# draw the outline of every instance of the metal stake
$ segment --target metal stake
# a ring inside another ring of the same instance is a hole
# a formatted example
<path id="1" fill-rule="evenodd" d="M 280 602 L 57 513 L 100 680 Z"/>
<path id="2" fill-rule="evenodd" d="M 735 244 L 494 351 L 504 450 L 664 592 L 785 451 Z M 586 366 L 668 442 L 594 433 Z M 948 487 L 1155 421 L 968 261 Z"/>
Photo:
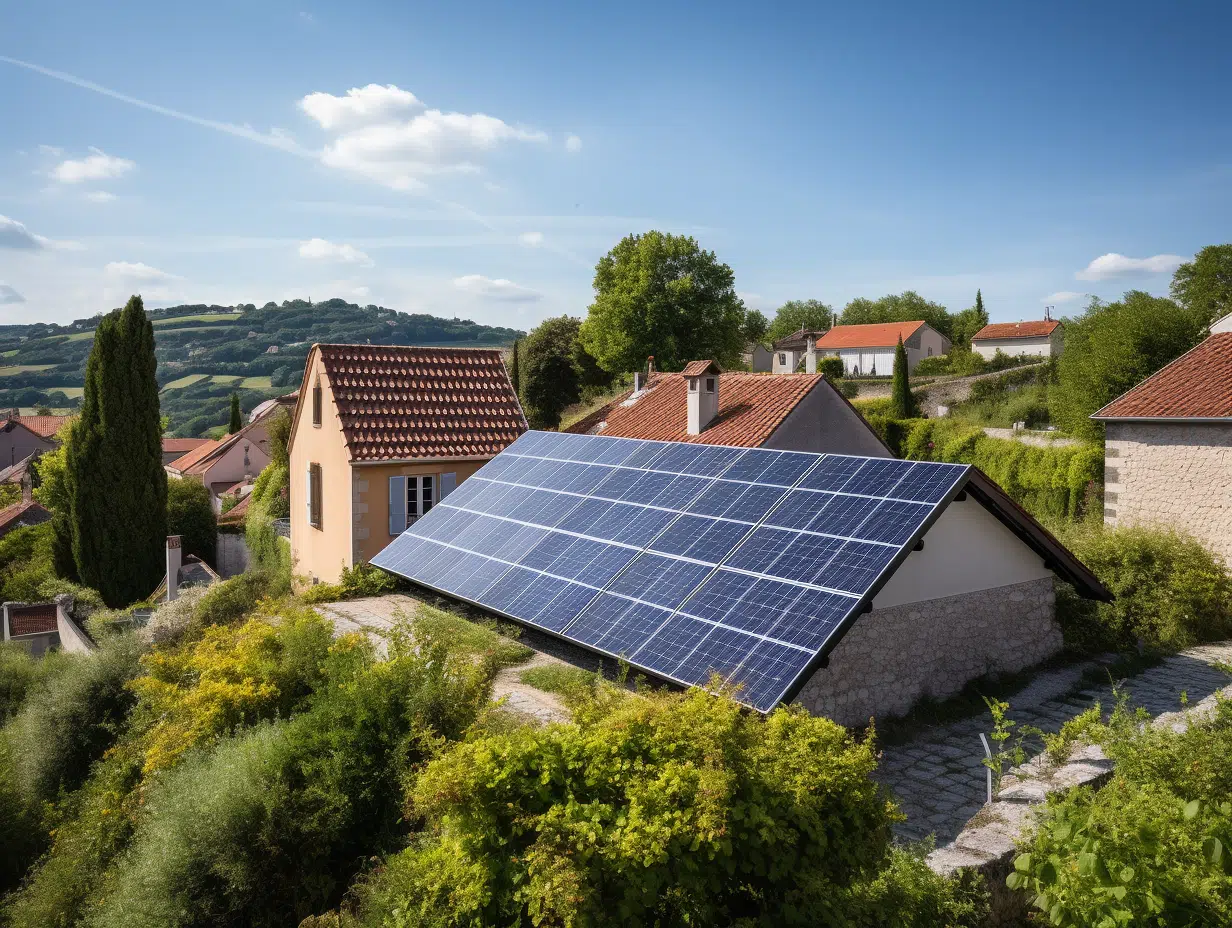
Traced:
<path id="1" fill-rule="evenodd" d="M 993 772 L 991 766 L 986 766 L 987 790 L 987 803 L 991 804 L 994 798 L 993 787 Z M 982 732 L 978 734 L 981 741 L 987 758 L 991 761 L 993 757 L 988 740 Z"/>

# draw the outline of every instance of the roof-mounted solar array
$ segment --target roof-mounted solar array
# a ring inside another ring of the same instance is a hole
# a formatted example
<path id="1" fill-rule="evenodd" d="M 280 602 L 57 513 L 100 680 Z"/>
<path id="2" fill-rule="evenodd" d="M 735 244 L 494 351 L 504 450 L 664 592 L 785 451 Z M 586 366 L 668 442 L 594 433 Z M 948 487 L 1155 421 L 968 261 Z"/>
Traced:
<path id="1" fill-rule="evenodd" d="M 968 466 L 531 431 L 524 434 L 391 543 L 372 562 L 424 586 L 475 604 L 680 684 L 705 686 L 717 673 L 748 706 L 765 711 L 794 696 L 817 661 L 829 651 L 965 479 Z"/>

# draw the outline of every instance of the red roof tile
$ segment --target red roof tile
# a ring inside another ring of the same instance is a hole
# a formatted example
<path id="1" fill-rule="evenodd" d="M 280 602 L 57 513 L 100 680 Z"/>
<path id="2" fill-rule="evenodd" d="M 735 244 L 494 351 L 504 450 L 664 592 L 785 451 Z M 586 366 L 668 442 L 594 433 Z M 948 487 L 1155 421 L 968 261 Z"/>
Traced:
<path id="1" fill-rule="evenodd" d="M 162 449 L 164 453 L 178 452 L 184 454 L 210 441 L 210 439 L 204 438 L 182 438 L 164 437 L 162 440 Z"/>
<path id="2" fill-rule="evenodd" d="M 181 473 L 185 473 L 192 467 L 208 457 L 223 444 L 222 440 L 207 439 L 183 455 L 166 465 Z"/>
<path id="3" fill-rule="evenodd" d="M 57 631 L 57 607 L 55 603 L 9 606 L 9 616 L 10 636 L 16 636 L 48 633 Z"/>
<path id="4" fill-rule="evenodd" d="M 57 416 L 53 415 L 39 416 L 22 415 L 22 416 L 11 417 L 35 433 L 47 438 L 54 437 L 61 427 L 73 417 L 69 416 Z"/>
<path id="5" fill-rule="evenodd" d="M 972 336 L 972 340 L 1039 337 L 1049 336 L 1061 323 L 1055 320 L 1026 321 L 988 324 Z"/>
<path id="6" fill-rule="evenodd" d="M 695 377 L 700 376 L 708 372 L 721 373 L 721 369 L 714 361 L 708 360 L 698 360 L 689 362 L 681 372 L 683 377 Z"/>
<path id="7" fill-rule="evenodd" d="M 483 349 L 350 345 L 318 345 L 352 460 L 356 462 L 449 457 L 493 457 L 528 429 L 520 404 L 513 390 L 499 349 Z"/>
<path id="8" fill-rule="evenodd" d="M 687 433 L 687 384 L 683 374 L 654 374 L 643 394 L 630 405 L 623 404 L 633 396 L 630 391 L 566 429 L 570 432 L 587 433 L 606 423 L 598 433 L 618 437 L 755 447 L 764 443 L 802 399 L 825 378 L 818 374 L 767 374 L 731 372 L 722 375 L 719 386 L 719 410 L 716 418 L 699 436 Z"/>
<path id="9" fill-rule="evenodd" d="M 20 527 L 40 524 L 51 519 L 51 513 L 37 502 L 30 500 L 23 500 L 0 510 L 0 535 L 5 534 L 9 531 Z"/>
<path id="10" fill-rule="evenodd" d="M 838 325 L 833 327 L 817 340 L 817 347 L 834 349 L 847 348 L 895 347 L 900 338 L 905 341 L 926 323 L 922 321 L 903 322 L 856 325 Z"/>
<path id="11" fill-rule="evenodd" d="M 236 524 L 244 521 L 252 498 L 252 494 L 247 494 L 241 498 L 237 504 L 230 509 L 220 515 L 217 520 L 219 524 Z"/>
<path id="12" fill-rule="evenodd" d="M 1211 336 L 1094 414 L 1096 419 L 1135 418 L 1232 418 L 1232 333 L 1218 333 Z"/>

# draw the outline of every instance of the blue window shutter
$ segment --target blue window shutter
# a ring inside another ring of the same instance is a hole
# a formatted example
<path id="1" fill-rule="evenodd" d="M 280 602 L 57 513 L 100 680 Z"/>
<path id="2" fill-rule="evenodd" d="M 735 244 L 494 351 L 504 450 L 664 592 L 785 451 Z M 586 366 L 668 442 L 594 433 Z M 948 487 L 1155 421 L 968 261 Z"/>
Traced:
<path id="1" fill-rule="evenodd" d="M 401 476 L 389 477 L 389 531 L 391 536 L 397 536 L 404 532 L 407 526 L 406 515 L 406 478 Z"/>
<path id="2" fill-rule="evenodd" d="M 441 473 L 440 478 L 439 498 L 442 500 L 456 488 L 457 481 L 457 477 L 456 473 Z"/>

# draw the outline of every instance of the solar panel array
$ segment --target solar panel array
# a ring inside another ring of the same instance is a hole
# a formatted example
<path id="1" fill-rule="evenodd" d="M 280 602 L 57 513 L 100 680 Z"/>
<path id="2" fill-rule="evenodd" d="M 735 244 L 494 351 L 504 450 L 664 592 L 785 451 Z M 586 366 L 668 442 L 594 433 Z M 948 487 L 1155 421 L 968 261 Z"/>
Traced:
<path id="1" fill-rule="evenodd" d="M 373 559 L 374 564 L 441 592 L 471 602 L 684 685 L 706 685 L 715 673 L 739 689 L 737 699 L 764 712 L 795 694 L 809 665 L 834 645 L 841 630 L 964 478 L 967 466 L 531 431 L 494 458 Z"/>

